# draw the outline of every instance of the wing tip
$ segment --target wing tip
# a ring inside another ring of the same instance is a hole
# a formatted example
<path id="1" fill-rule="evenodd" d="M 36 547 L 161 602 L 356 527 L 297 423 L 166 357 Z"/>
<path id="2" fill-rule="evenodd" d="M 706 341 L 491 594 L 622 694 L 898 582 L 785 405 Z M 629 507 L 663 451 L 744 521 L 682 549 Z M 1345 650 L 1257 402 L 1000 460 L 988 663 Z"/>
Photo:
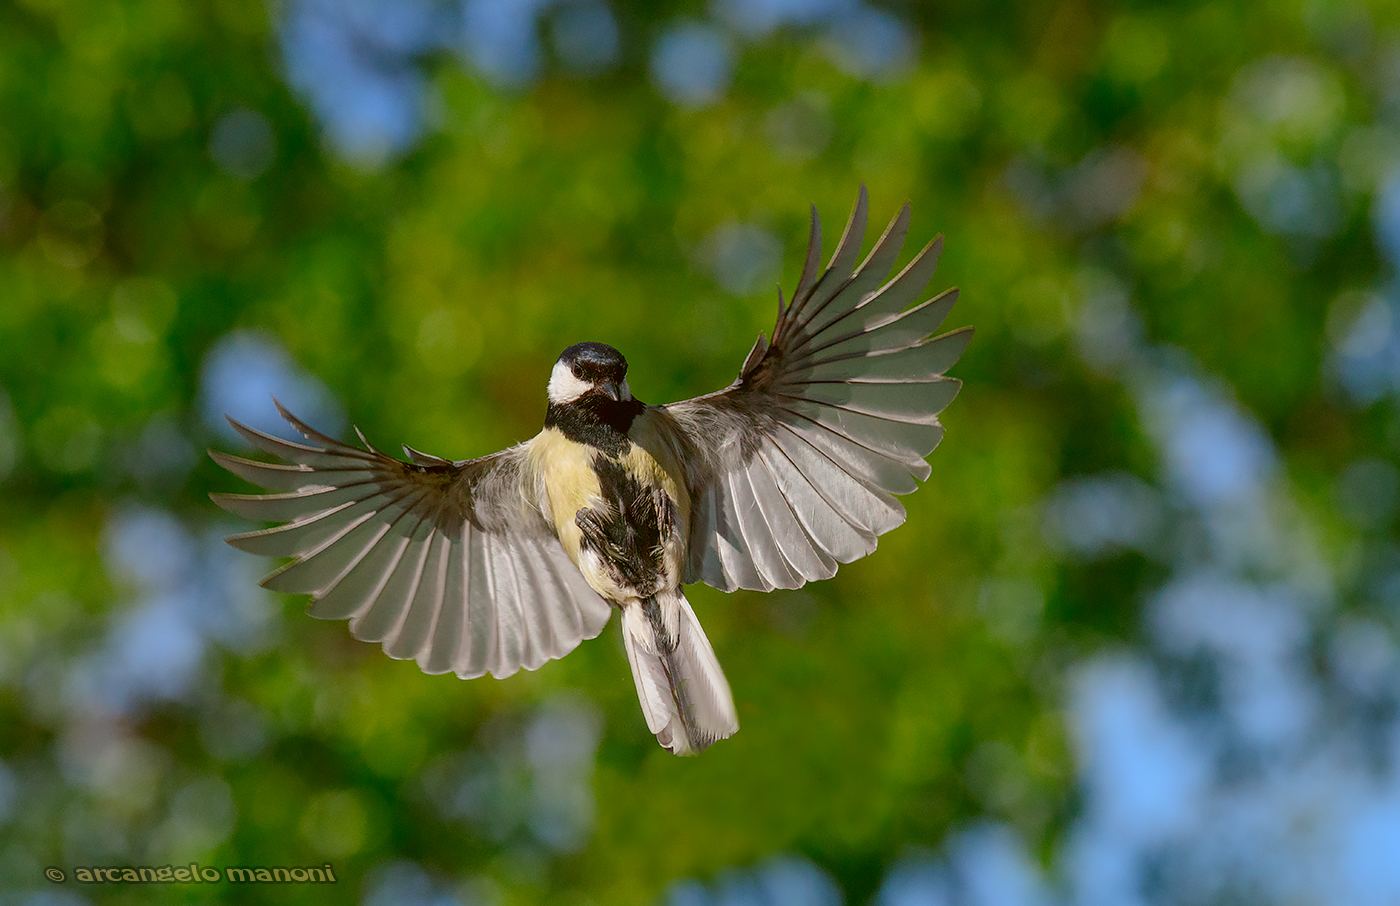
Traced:
<path id="1" fill-rule="evenodd" d="M 249 433 L 255 430 L 237 420 L 227 413 L 224 413 L 224 417 L 234 430 L 244 437 L 251 440 Z"/>
<path id="2" fill-rule="evenodd" d="M 326 445 L 329 451 L 339 447 L 347 450 L 339 441 L 315 429 L 294 415 L 273 396 L 269 394 L 280 416 L 305 438 Z"/>
<path id="3" fill-rule="evenodd" d="M 850 274 L 843 272 L 848 270 L 847 262 L 853 264 L 863 240 L 868 224 L 869 201 L 865 183 L 861 182 L 857 198 L 847 222 L 827 267 L 828 271 L 839 266 L 842 272 L 836 274 L 837 279 L 845 280 Z"/>
<path id="4" fill-rule="evenodd" d="M 248 553 L 257 553 L 257 551 L 249 549 L 245 543 L 247 540 L 260 534 L 257 530 L 250 532 L 237 533 L 223 537 L 225 542 L 236 549 Z"/>
<path id="5" fill-rule="evenodd" d="M 754 344 L 745 359 L 740 371 L 741 379 L 751 376 L 758 367 L 768 350 L 769 346 L 766 335 L 760 332 Z"/>
<path id="6" fill-rule="evenodd" d="M 436 468 L 451 467 L 454 463 L 444 458 L 422 452 L 406 444 L 400 444 L 405 454 L 412 463 L 423 468 Z"/>
<path id="7" fill-rule="evenodd" d="M 286 409 L 274 395 L 270 393 L 269 396 L 279 414 L 282 418 L 290 423 L 293 427 L 297 427 L 302 423 L 287 409 Z"/>
<path id="8" fill-rule="evenodd" d="M 803 267 L 789 305 L 789 312 L 800 309 L 812 287 L 816 282 L 819 275 L 822 239 L 820 216 L 816 204 L 812 203 L 810 207 L 810 221 L 808 242 Z"/>
<path id="9" fill-rule="evenodd" d="M 234 472 L 234 468 L 229 464 L 236 459 L 233 456 L 211 447 L 206 449 L 206 453 L 212 461 L 222 468 L 229 471 Z"/>
<path id="10" fill-rule="evenodd" d="M 227 502 L 230 500 L 239 499 L 240 495 L 225 492 L 209 492 L 208 496 L 212 502 L 227 512 L 232 512 L 237 514 L 235 510 L 231 509 Z"/>
<path id="11" fill-rule="evenodd" d="M 939 233 L 925 244 L 911 262 L 911 268 L 914 263 L 922 262 L 925 258 L 929 259 L 929 279 L 931 279 L 938 266 L 943 250 L 944 239 L 943 234 Z"/>

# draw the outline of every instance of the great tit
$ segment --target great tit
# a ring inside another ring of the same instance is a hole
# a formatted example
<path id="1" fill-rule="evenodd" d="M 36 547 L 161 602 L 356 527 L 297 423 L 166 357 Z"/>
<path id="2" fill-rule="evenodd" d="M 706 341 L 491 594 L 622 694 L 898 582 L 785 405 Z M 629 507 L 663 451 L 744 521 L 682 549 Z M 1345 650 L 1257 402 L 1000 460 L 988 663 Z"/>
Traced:
<path id="1" fill-rule="evenodd" d="M 720 392 L 664 406 L 645 405 L 630 393 L 625 356 L 609 345 L 590 341 L 564 349 L 549 378 L 544 429 L 531 440 L 479 459 L 451 461 L 404 447 L 408 462 L 387 456 L 359 435 L 366 449 L 350 447 L 307 426 L 278 404 L 278 411 L 310 444 L 292 444 L 229 420 L 251 444 L 288 462 L 274 465 L 210 450 L 215 462 L 276 494 L 211 494 L 216 503 L 242 517 L 284 524 L 227 538 L 248 553 L 294 558 L 261 582 L 270 590 L 311 594 L 311 616 L 348 620 L 351 633 L 397 658 L 412 658 L 428 673 L 505 677 L 562 656 L 602 631 L 614 607 L 620 610 L 625 648 L 647 726 L 670 753 L 691 754 L 735 733 L 739 726 L 730 687 L 681 585 L 701 581 L 722 590 L 797 588 L 875 550 L 878 536 L 904 522 L 905 511 L 894 495 L 912 492 L 931 472 L 925 460 L 944 434 L 937 416 L 955 397 L 961 382 L 944 376 L 971 339 L 971 327 L 932 337 L 957 298 L 955 288 L 910 308 L 934 273 L 943 241 L 936 237 L 896 276 L 885 282 L 908 231 L 910 208 L 906 203 L 859 267 L 855 266 L 866 225 L 868 200 L 864 186 L 828 266 L 820 268 L 821 232 L 815 206 L 805 264 L 789 305 L 781 297 L 771 342 L 760 334 L 733 384 Z"/>

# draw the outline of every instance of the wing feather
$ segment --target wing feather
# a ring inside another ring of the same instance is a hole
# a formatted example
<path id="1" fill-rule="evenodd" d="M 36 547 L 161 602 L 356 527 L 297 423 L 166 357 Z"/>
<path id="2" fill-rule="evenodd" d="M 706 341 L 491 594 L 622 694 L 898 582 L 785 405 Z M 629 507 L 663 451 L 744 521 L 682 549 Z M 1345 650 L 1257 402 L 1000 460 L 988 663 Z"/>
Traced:
<path id="1" fill-rule="evenodd" d="M 361 487 L 357 489 L 360 493 L 353 499 L 324 510 L 319 510 L 283 525 L 229 536 L 226 540 L 230 545 L 249 553 L 267 556 L 309 557 L 328 544 L 339 535 L 345 525 L 364 516 L 384 512 L 396 519 L 409 510 L 399 504 L 416 489 L 409 489 L 409 494 L 392 495 Z"/>
<path id="2" fill-rule="evenodd" d="M 808 535 L 830 559 L 840 563 L 850 562 L 868 553 L 874 547 L 874 536 L 862 533 L 841 515 L 811 483 L 809 478 L 797 468 L 774 439 L 771 449 L 763 453 L 779 490 L 788 501 L 794 514 Z"/>
<path id="3" fill-rule="evenodd" d="M 514 552 L 517 559 L 516 574 L 521 586 L 521 603 L 528 642 L 526 658 L 521 663 L 527 669 L 534 669 L 546 661 L 557 645 L 550 610 L 544 605 L 548 597 L 545 580 L 549 571 L 539 568 L 538 553 L 532 544 L 521 547 Z"/>
<path id="4" fill-rule="evenodd" d="M 354 617 L 367 608 L 384 589 L 412 540 L 410 536 L 394 532 L 395 525 L 391 523 L 384 527 L 384 536 L 381 541 L 373 544 L 337 583 L 313 601 L 310 609 L 314 616 L 324 619 L 348 619 Z"/>
<path id="5" fill-rule="evenodd" d="M 867 222 L 868 208 L 868 193 L 862 184 L 854 207 L 828 266 L 818 276 L 816 270 L 820 255 L 820 222 L 813 207 L 813 232 L 810 238 L 808 259 L 798 289 L 794 294 L 791 318 L 809 320 L 818 317 L 835 296 L 847 286 L 851 279 L 850 269 L 859 250 Z"/>
<path id="6" fill-rule="evenodd" d="M 363 456 L 351 448 L 338 444 L 328 449 L 315 448 L 286 441 L 244 425 L 231 418 L 227 418 L 234 429 L 253 445 L 264 452 L 281 458 L 290 462 L 320 470 L 351 470 L 363 466 L 371 458 L 367 455 Z"/>
<path id="7" fill-rule="evenodd" d="M 784 394 L 799 402 L 815 402 L 830 407 L 859 413 L 886 420 L 925 425 L 938 425 L 937 416 L 955 397 L 962 383 L 955 379 L 945 378 L 939 381 L 900 383 L 886 382 L 830 381 L 788 386 L 801 388 L 801 395 Z"/>
<path id="8" fill-rule="evenodd" d="M 406 539 L 403 549 L 386 582 L 370 602 L 370 606 L 351 618 L 350 631 L 355 638 L 369 642 L 383 642 L 396 634 L 418 585 L 428 555 L 431 524 L 420 518 Z"/>
<path id="9" fill-rule="evenodd" d="M 750 472 L 747 468 L 734 477 L 732 492 L 739 520 L 741 538 L 763 580 L 769 587 L 790 589 L 798 587 L 804 582 L 787 561 L 772 528 L 764 518 L 757 494 L 752 485 Z"/>
<path id="10" fill-rule="evenodd" d="M 930 471 L 923 457 L 934 448 L 941 437 L 940 425 L 918 425 L 871 416 L 846 408 L 834 406 L 815 406 L 811 402 L 787 400 L 783 411 L 793 416 L 795 426 L 805 430 L 802 419 L 822 430 L 816 433 L 833 435 L 844 442 L 843 446 L 849 453 L 851 467 L 860 470 L 868 466 L 868 474 L 892 493 L 910 493 L 916 488 L 907 475 L 924 480 Z M 899 478 L 899 469 L 903 469 L 907 477 Z"/>
<path id="11" fill-rule="evenodd" d="M 465 601 L 464 592 L 466 579 L 462 554 L 471 544 L 472 528 L 468 522 L 462 529 L 461 543 L 447 545 L 443 555 L 441 589 L 439 593 L 433 630 L 418 658 L 418 663 L 425 673 L 434 674 L 446 673 L 454 669 L 468 614 L 463 606 L 453 606 L 447 602 Z"/>
<path id="12" fill-rule="evenodd" d="M 534 669 L 601 632 L 612 610 L 575 568 L 537 507 L 530 504 L 534 479 L 528 475 L 523 445 L 476 460 L 454 462 L 406 448 L 412 463 L 394 459 L 370 447 L 356 449 L 313 430 L 279 405 L 278 410 L 309 444 L 291 443 L 229 420 L 252 446 L 288 461 L 268 464 L 211 450 L 214 460 L 237 475 L 275 491 L 271 494 L 213 494 L 214 501 L 237 515 L 283 524 L 230 536 L 230 544 L 255 554 L 293 558 L 263 580 L 273 590 L 312 595 L 310 614 L 327 619 L 349 619 L 353 636 L 380 643 L 391 657 L 416 660 L 426 672 L 506 676 L 521 668 Z"/>
<path id="13" fill-rule="evenodd" d="M 301 593 L 319 596 L 339 580 L 371 546 L 385 534 L 385 526 L 373 518 L 374 513 L 366 511 L 341 524 L 341 529 L 322 545 L 301 558 L 285 565 L 263 579 L 261 584 L 270 590 L 291 593 Z"/>
<path id="14" fill-rule="evenodd" d="M 358 482 L 350 485 L 317 487 L 312 485 L 294 492 L 262 495 L 215 493 L 210 495 L 212 500 L 225 509 L 245 518 L 261 521 L 286 522 L 301 520 L 349 502 L 356 502 L 378 492 L 377 486 Z"/>
<path id="15" fill-rule="evenodd" d="M 353 469 L 345 470 L 315 470 L 308 466 L 258 462 L 218 451 L 209 451 L 216 463 L 251 483 L 276 491 L 297 491 L 310 486 L 330 486 L 345 487 L 369 480 L 372 473 L 366 470 Z"/>
<path id="16" fill-rule="evenodd" d="M 795 374 L 785 382 L 785 386 L 828 381 L 848 381 L 868 383 L 929 383 L 945 379 L 943 374 L 961 356 L 972 336 L 972 329 L 963 328 L 901 350 L 838 355 L 812 362 L 806 371 Z"/>
<path id="17" fill-rule="evenodd" d="M 386 640 L 383 649 L 389 656 L 399 659 L 416 659 L 426 643 L 430 640 L 436 619 L 436 610 L 438 603 L 438 591 L 443 581 L 443 570 L 450 541 L 442 533 L 435 532 L 429 537 L 427 556 L 412 595 L 408 600 L 403 617 L 394 635 Z"/>
<path id="18" fill-rule="evenodd" d="M 906 512 L 893 495 L 910 493 L 931 473 L 926 459 L 944 435 L 939 415 L 956 395 L 962 383 L 945 375 L 971 340 L 971 328 L 933 337 L 957 300 L 956 288 L 917 302 L 936 269 L 944 244 L 938 236 L 892 277 L 887 279 L 909 230 L 909 205 L 899 210 L 859 267 L 856 262 L 867 222 L 868 196 L 863 185 L 846 227 L 826 268 L 820 270 L 821 224 L 814 210 L 806 260 L 790 303 L 780 306 L 771 344 L 761 336 L 746 359 L 738 380 L 724 391 L 665 407 L 700 465 L 691 476 L 692 515 L 686 581 L 703 581 L 723 589 L 789 587 L 832 575 L 837 565 L 873 551 L 878 536 L 903 522 Z"/>
<path id="19" fill-rule="evenodd" d="M 490 580 L 488 539 L 483 538 L 479 543 L 468 546 L 464 552 L 468 559 L 467 574 L 468 583 L 466 599 L 468 603 L 467 624 L 468 643 L 462 653 L 464 661 L 458 665 L 458 674 L 465 677 L 479 676 L 487 672 L 489 659 L 496 646 L 496 613 L 489 603 L 496 599 Z"/>
<path id="20" fill-rule="evenodd" d="M 536 606 L 537 618 L 548 624 L 548 645 L 545 656 L 550 657 L 560 646 L 567 645 L 570 637 L 581 630 L 578 611 L 544 607 L 543 603 L 556 597 L 569 593 L 554 570 L 542 569 L 531 572 L 541 585 Z M 536 557 L 547 556 L 546 552 L 537 549 L 532 555 Z"/>
<path id="21" fill-rule="evenodd" d="M 766 592 L 772 590 L 773 586 L 763 575 L 754 561 L 743 536 L 736 496 L 735 481 L 725 481 L 718 486 L 715 514 L 718 529 L 716 536 L 719 556 L 728 587 L 742 587 Z"/>
<path id="22" fill-rule="evenodd" d="M 750 461 L 747 473 L 758 506 L 771 535 L 791 567 L 801 578 L 802 582 L 828 578 L 835 574 L 836 564 L 812 540 L 793 512 L 789 502 L 778 486 L 765 457 L 761 452 Z"/>
<path id="23" fill-rule="evenodd" d="M 730 580 L 725 570 L 719 547 L 716 490 L 716 484 L 710 483 L 705 486 L 702 494 L 692 500 L 690 537 L 706 539 L 708 543 L 692 544 L 688 547 L 688 558 L 686 574 L 690 581 L 702 581 L 725 592 L 732 591 L 739 586 Z"/>
<path id="24" fill-rule="evenodd" d="M 876 479 L 865 476 L 854 470 L 856 465 L 868 467 L 876 457 L 861 458 L 844 453 L 839 444 L 840 438 L 819 428 L 811 431 L 784 427 L 785 431 L 775 435 L 775 441 L 798 465 L 799 469 L 851 525 L 869 536 L 872 542 L 876 536 L 902 523 L 904 516 L 903 507 L 891 494 L 879 486 Z"/>
<path id="25" fill-rule="evenodd" d="M 958 298 L 957 289 L 951 289 L 936 297 L 928 300 L 909 310 L 893 314 L 872 312 L 865 319 L 854 321 L 845 332 L 839 329 L 848 325 L 834 324 L 832 328 L 816 335 L 811 342 L 788 360 L 789 369 L 796 372 L 804 364 L 819 357 L 824 360 L 849 355 L 867 355 L 884 351 L 899 351 L 922 343 L 943 323 Z"/>
<path id="26" fill-rule="evenodd" d="M 518 608 L 520 592 L 514 572 L 514 561 L 498 540 L 493 538 L 489 549 L 492 565 L 492 575 L 498 579 L 499 599 L 512 601 L 515 606 L 496 608 L 497 630 L 497 648 L 492 671 L 495 675 L 507 675 L 511 668 L 522 660 L 525 641 Z"/>
<path id="27" fill-rule="evenodd" d="M 793 409 L 784 409 L 791 417 L 787 425 L 804 440 L 821 450 L 831 460 L 877 495 L 901 494 L 912 492 L 917 486 L 908 471 L 922 461 L 901 450 L 888 447 L 876 449 L 850 434 L 848 428 L 834 418 L 825 417 L 821 420 Z M 850 421 L 859 416 L 855 413 L 835 413 L 841 420 Z"/>
<path id="28" fill-rule="evenodd" d="M 820 218 L 816 206 L 812 205 L 810 213 L 810 222 L 809 241 L 802 272 L 799 278 L 798 286 L 793 298 L 793 304 L 809 298 L 816 281 L 820 274 L 820 258 L 822 246 Z M 780 320 L 782 315 L 780 310 Z"/>

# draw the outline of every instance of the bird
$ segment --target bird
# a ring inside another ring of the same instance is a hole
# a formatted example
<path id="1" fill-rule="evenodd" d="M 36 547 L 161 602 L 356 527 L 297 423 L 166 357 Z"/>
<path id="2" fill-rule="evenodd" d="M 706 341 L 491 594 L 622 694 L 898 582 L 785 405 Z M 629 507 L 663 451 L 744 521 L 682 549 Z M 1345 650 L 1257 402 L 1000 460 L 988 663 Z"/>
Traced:
<path id="1" fill-rule="evenodd" d="M 919 302 L 943 251 L 941 233 L 889 278 L 911 224 L 907 202 L 857 265 L 868 218 L 868 194 L 864 184 L 827 266 L 821 267 L 821 223 L 814 204 L 804 266 L 788 303 L 778 289 L 778 316 L 770 338 L 760 334 L 729 388 L 669 405 L 646 405 L 631 393 L 624 354 L 602 342 L 581 342 L 565 349 L 547 378 L 544 428 L 531 439 L 481 458 L 453 461 L 403 446 L 405 460 L 378 451 L 356 427 L 363 449 L 336 440 L 303 423 L 274 399 L 278 412 L 307 442 L 291 443 L 229 419 L 235 430 L 278 464 L 209 450 L 216 463 L 273 494 L 211 493 L 214 502 L 240 517 L 279 524 L 227 537 L 231 546 L 253 554 L 292 559 L 261 581 L 269 590 L 310 595 L 311 617 L 348 620 L 351 634 L 431 673 L 504 677 L 540 666 L 598 635 L 618 609 L 624 645 L 645 722 L 663 749 L 678 755 L 696 754 L 739 729 L 731 687 L 682 587 L 699 581 L 724 591 L 790 589 L 833 576 L 839 566 L 867 555 L 907 514 L 896 496 L 910 493 L 932 473 L 926 459 L 944 435 L 939 416 L 962 385 L 947 373 L 971 340 L 971 326 L 934 336 L 959 295 L 955 287 Z"/>

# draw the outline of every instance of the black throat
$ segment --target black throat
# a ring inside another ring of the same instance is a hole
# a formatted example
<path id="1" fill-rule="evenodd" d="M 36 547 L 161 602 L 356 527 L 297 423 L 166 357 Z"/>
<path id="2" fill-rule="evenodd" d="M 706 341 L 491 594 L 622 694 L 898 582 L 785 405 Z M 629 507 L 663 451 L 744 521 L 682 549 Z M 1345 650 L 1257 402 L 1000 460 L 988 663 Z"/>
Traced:
<path id="1" fill-rule="evenodd" d="M 587 445 L 614 456 L 620 456 L 628 450 L 630 442 L 627 436 L 633 421 L 645 408 L 643 403 L 635 399 L 620 401 L 614 400 L 600 393 L 587 393 L 576 400 L 565 403 L 549 403 L 545 419 L 545 428 L 555 427 L 569 439 Z"/>

